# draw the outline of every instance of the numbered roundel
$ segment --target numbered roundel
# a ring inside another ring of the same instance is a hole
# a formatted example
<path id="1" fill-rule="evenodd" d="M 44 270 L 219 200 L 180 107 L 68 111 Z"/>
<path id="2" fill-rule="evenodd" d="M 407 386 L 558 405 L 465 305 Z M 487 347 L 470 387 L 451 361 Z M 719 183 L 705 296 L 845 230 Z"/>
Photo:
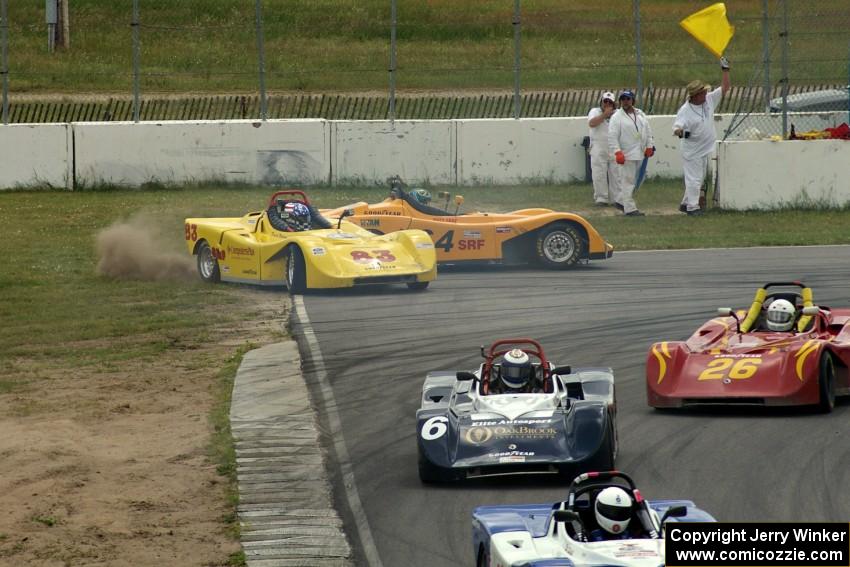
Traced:
<path id="1" fill-rule="evenodd" d="M 441 438 L 447 431 L 448 418 L 444 416 L 435 416 L 428 419 L 423 425 L 420 434 L 422 438 L 427 441 L 431 441 Z"/>

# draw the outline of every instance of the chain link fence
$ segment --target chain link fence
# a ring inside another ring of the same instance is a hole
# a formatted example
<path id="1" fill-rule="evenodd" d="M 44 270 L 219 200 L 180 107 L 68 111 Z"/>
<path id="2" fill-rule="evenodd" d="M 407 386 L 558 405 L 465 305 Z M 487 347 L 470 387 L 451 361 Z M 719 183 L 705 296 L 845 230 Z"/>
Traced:
<path id="1" fill-rule="evenodd" d="M 481 0 L 474 2 L 397 0 L 130 0 L 121 3 L 98 0 L 55 0 L 59 20 L 66 10 L 68 20 L 51 26 L 45 3 L 0 1 L 0 41 L 2 45 L 3 121 L 74 115 L 74 108 L 96 120 L 120 119 L 153 120 L 179 115 L 192 118 L 305 116 L 379 118 L 584 115 L 602 90 L 635 89 L 639 105 L 651 114 L 674 113 L 684 99 L 684 85 L 696 77 L 716 83 L 721 77 L 716 59 L 678 26 L 681 19 L 704 6 L 690 2 L 635 0 L 605 5 L 557 0 Z M 728 0 L 726 11 L 737 31 L 726 52 L 733 65 L 733 88 L 719 110 L 737 116 L 728 135 L 741 137 L 805 131 L 807 123 L 784 110 L 847 111 L 850 52 L 850 3 L 821 0 Z M 66 48 L 55 42 L 55 32 L 67 26 Z M 539 103 L 566 99 L 583 101 L 571 105 Z M 90 112 L 89 102 L 106 108 L 100 112 Z M 238 102 L 217 104 L 232 97 Z"/>

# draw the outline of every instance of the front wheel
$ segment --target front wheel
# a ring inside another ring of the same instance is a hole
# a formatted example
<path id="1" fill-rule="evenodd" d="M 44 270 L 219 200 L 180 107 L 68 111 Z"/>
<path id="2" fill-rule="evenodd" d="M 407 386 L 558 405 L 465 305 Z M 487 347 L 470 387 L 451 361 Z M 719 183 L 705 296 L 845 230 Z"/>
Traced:
<path id="1" fill-rule="evenodd" d="M 486 551 L 482 545 L 478 554 L 476 563 L 476 567 L 490 567 L 489 557 Z"/>
<path id="2" fill-rule="evenodd" d="M 408 288 L 413 291 L 424 291 L 428 287 L 430 282 L 428 281 L 421 282 L 417 281 L 418 282 L 410 282 L 406 284 Z"/>
<path id="3" fill-rule="evenodd" d="M 212 249 L 206 241 L 201 241 L 198 246 L 197 257 L 197 267 L 199 275 L 204 282 L 211 283 L 218 283 L 220 280 L 220 270 L 218 260 L 214 257 Z"/>
<path id="4" fill-rule="evenodd" d="M 819 389 L 819 395 L 818 410 L 824 413 L 829 413 L 834 409 L 835 403 L 835 368 L 832 355 L 828 351 L 824 351 L 820 357 L 818 383 Z"/>
<path id="5" fill-rule="evenodd" d="M 536 244 L 537 259 L 545 267 L 552 269 L 562 269 L 576 264 L 584 254 L 585 240 L 575 226 L 567 223 L 560 222 L 544 227 L 539 231 Z"/>
<path id="6" fill-rule="evenodd" d="M 296 295 L 303 294 L 306 289 L 306 275 L 303 255 L 300 249 L 297 245 L 290 245 L 286 256 L 287 260 L 286 269 L 286 282 L 290 295 Z"/>
<path id="7" fill-rule="evenodd" d="M 418 471 L 421 482 L 425 484 L 437 483 L 445 479 L 441 473 L 440 468 L 431 463 L 423 454 L 421 448 L 418 448 Z"/>

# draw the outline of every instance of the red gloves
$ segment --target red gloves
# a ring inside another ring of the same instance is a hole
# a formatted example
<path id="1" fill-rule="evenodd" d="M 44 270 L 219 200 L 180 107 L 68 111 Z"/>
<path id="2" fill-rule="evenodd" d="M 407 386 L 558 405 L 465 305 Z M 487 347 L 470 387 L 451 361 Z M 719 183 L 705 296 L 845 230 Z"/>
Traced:
<path id="1" fill-rule="evenodd" d="M 622 151 L 618 151 L 616 152 L 615 153 L 615 158 L 617 163 L 621 165 L 625 164 L 625 156 L 623 152 Z"/>
<path id="2" fill-rule="evenodd" d="M 644 152 L 645 157 L 651 157 L 654 155 L 655 151 L 655 147 L 651 147 L 647 147 Z"/>

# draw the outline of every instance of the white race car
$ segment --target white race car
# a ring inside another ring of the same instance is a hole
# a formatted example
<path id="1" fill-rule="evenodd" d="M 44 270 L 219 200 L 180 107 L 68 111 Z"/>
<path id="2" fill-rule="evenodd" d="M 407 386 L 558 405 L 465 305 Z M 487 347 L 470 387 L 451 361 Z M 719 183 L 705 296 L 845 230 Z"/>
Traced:
<path id="1" fill-rule="evenodd" d="M 709 514 L 698 508 L 690 500 L 667 500 L 645 501 L 627 474 L 617 471 L 582 473 L 570 485 L 567 500 L 549 504 L 482 506 L 473 511 L 473 546 L 477 567 L 556 567 L 613 566 L 656 567 L 665 563 L 663 529 L 665 521 L 709 522 L 717 521 Z M 594 501 L 599 492 L 611 486 L 620 487 L 630 494 L 633 500 L 628 530 L 619 537 L 598 538 L 601 531 L 594 516 Z"/>

